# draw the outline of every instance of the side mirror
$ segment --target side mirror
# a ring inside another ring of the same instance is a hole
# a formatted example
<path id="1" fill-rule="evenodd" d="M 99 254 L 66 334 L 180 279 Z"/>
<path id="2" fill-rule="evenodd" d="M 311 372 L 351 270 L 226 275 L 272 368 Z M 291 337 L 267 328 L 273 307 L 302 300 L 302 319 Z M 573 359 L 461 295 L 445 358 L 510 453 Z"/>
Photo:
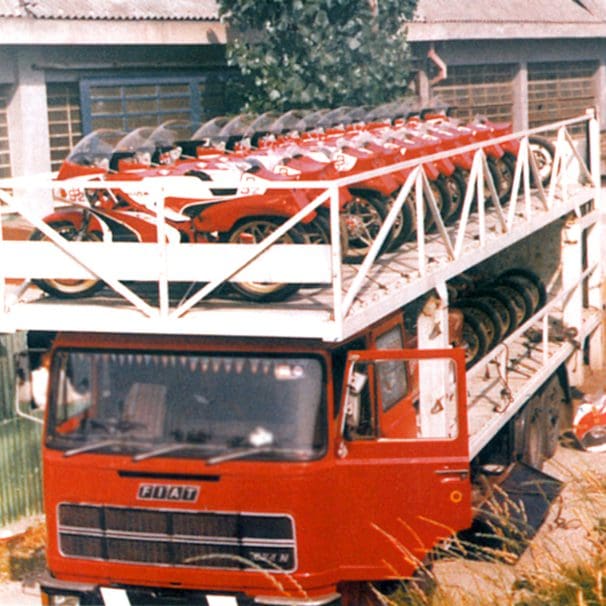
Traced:
<path id="1" fill-rule="evenodd" d="M 40 367 L 32 372 L 31 357 L 31 352 L 23 351 L 16 354 L 14 358 L 15 378 L 15 411 L 18 416 L 34 422 L 42 424 L 43 422 L 42 416 L 46 405 L 48 382 L 48 369 L 42 361 Z M 41 361 L 44 355 L 40 356 Z"/>
<path id="2" fill-rule="evenodd" d="M 345 436 L 348 440 L 352 430 L 354 430 L 360 425 L 361 411 L 361 394 L 367 382 L 367 374 L 359 372 L 353 372 L 348 383 L 347 388 L 345 418 Z"/>

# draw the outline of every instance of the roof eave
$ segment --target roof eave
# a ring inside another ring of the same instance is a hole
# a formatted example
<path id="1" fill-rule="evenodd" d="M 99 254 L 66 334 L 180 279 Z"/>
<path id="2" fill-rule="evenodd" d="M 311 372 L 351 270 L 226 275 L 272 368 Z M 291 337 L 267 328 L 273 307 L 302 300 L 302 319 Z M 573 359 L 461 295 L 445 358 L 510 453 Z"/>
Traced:
<path id="1" fill-rule="evenodd" d="M 226 44 L 226 32 L 224 24 L 218 21 L 204 20 L 89 20 L 78 19 L 67 20 L 0 17 L 0 30 L 2 34 L 2 45 L 32 44 L 41 45 L 64 45 L 75 44 L 98 45 L 191 45 Z"/>
<path id="2" fill-rule="evenodd" d="M 569 38 L 606 38 L 606 26 L 602 23 L 509 23 L 496 22 L 492 23 L 484 22 L 433 22 L 429 23 L 417 22 L 410 22 L 407 27 L 407 41 L 412 42 L 432 42 L 452 40 L 538 39 Z"/>

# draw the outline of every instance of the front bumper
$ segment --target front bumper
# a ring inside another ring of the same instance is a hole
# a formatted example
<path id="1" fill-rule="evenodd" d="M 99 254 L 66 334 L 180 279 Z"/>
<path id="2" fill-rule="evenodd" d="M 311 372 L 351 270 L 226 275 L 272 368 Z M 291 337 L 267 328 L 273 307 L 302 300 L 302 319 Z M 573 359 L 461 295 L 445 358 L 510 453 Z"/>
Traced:
<path id="1" fill-rule="evenodd" d="M 207 592 L 200 590 L 182 590 L 162 588 L 153 588 L 138 586 L 102 587 L 90 584 L 66 582 L 56 579 L 47 572 L 39 578 L 43 606 L 165 606 L 195 604 L 199 606 L 337 606 L 340 602 L 340 595 L 335 593 L 309 598 L 298 598 L 274 596 L 258 596 L 252 597 L 242 593 L 225 593 Z"/>

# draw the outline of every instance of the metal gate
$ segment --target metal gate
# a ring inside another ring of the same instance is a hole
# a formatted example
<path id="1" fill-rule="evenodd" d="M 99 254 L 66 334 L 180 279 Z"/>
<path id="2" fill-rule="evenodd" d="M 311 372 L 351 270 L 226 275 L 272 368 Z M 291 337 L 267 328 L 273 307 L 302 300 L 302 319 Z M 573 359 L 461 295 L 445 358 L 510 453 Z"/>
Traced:
<path id="1" fill-rule="evenodd" d="M 16 416 L 14 408 L 15 372 L 14 353 L 25 349 L 25 335 L 21 333 L 0 336 L 0 527 L 26 516 L 42 512 L 41 467 L 41 425 Z"/>

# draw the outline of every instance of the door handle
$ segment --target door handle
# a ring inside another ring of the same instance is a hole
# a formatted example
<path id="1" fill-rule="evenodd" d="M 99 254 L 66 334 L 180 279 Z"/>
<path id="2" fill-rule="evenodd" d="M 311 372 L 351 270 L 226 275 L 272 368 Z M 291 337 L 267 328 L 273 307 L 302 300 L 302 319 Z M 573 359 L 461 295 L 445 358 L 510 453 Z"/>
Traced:
<path id="1" fill-rule="evenodd" d="M 433 472 L 439 476 L 460 476 L 461 480 L 467 478 L 469 474 L 469 469 L 465 468 L 459 469 L 438 469 Z"/>

